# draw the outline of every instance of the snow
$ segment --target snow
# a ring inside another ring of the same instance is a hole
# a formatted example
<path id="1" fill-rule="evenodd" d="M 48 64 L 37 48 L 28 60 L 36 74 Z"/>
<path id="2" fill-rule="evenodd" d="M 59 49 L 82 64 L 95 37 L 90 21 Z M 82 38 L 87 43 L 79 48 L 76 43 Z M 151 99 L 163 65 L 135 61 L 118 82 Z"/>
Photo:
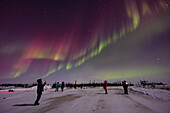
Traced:
<path id="1" fill-rule="evenodd" d="M 102 87 L 98 87 L 94 88 L 87 87 L 86 89 L 67 89 L 65 88 L 64 92 L 58 91 L 60 92 L 55 92 L 55 89 L 51 89 L 51 86 L 47 86 L 43 89 L 47 89 L 43 92 L 42 98 L 40 100 L 40 105 L 36 106 L 32 106 L 36 98 L 36 87 L 29 88 L 28 87 L 25 92 L 18 92 L 14 89 L 13 88 L 14 92 L 6 93 L 2 93 L 7 91 L 5 90 L 1 90 L 0 95 L 0 113 L 55 113 L 108 113 L 169 113 L 170 111 L 170 105 L 169 96 L 170 92 L 166 90 L 156 89 L 151 89 L 136 87 L 130 87 L 129 94 L 130 95 L 127 95 L 123 94 L 123 88 L 121 87 L 108 87 L 108 94 L 104 94 L 104 91 Z M 25 90 L 25 88 L 20 88 L 20 91 L 21 91 Z"/>
<path id="2" fill-rule="evenodd" d="M 170 91 L 161 89 L 148 88 L 138 87 L 131 87 L 130 90 L 132 90 L 132 91 L 140 93 L 151 97 L 157 99 L 166 101 L 170 102 Z"/>

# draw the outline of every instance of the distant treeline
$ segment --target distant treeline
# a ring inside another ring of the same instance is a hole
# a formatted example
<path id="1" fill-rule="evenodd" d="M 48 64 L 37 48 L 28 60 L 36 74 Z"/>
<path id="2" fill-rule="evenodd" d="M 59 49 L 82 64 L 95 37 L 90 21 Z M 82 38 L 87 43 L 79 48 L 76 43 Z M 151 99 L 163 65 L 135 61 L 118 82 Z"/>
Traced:
<path id="1" fill-rule="evenodd" d="M 65 87 L 70 88 L 76 88 L 91 87 L 103 87 L 104 83 L 83 83 L 79 84 L 71 83 L 65 83 Z M 27 84 L 15 83 L 17 84 L 7 83 L 5 84 L 0 84 L 1 87 L 7 87 L 11 86 L 18 87 L 29 88 L 37 85 L 37 83 Z M 122 86 L 122 83 L 120 82 L 116 82 L 112 83 L 108 83 L 107 86 Z M 56 83 L 55 82 L 52 86 L 52 88 L 55 88 L 56 87 Z M 135 85 L 131 83 L 127 84 L 130 86 L 134 86 Z"/>
<path id="2" fill-rule="evenodd" d="M 103 87 L 104 85 L 104 83 L 87 83 L 75 84 L 71 83 L 67 83 L 66 82 L 65 87 L 70 88 L 77 88 L 90 87 Z M 122 83 L 120 82 L 117 82 L 113 83 L 108 83 L 107 86 L 122 86 Z M 56 87 L 56 83 L 55 82 L 52 86 L 52 88 L 55 88 Z M 134 86 L 135 85 L 131 83 L 127 84 L 130 86 Z"/>
<path id="3" fill-rule="evenodd" d="M 23 84 L 19 83 L 15 84 L 8 83 L 4 84 L 0 84 L 0 86 L 5 87 L 14 86 L 15 87 L 19 87 L 28 88 L 38 85 L 36 83 L 30 84 Z"/>

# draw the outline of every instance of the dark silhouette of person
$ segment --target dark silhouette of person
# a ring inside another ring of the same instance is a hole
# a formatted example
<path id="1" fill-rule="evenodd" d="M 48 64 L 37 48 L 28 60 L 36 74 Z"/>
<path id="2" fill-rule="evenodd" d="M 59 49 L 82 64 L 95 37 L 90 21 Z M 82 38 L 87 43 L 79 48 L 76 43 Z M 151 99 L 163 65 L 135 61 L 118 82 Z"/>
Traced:
<path id="1" fill-rule="evenodd" d="M 65 84 L 62 80 L 61 87 L 62 92 L 63 92 L 65 85 Z"/>
<path id="2" fill-rule="evenodd" d="M 128 85 L 125 80 L 121 83 L 123 84 L 124 94 L 128 94 Z"/>
<path id="3" fill-rule="evenodd" d="M 108 94 L 107 89 L 107 81 L 104 81 L 104 86 L 103 87 L 105 91 L 105 94 Z"/>
<path id="4" fill-rule="evenodd" d="M 37 82 L 38 82 L 37 89 L 37 98 L 34 104 L 35 105 L 39 105 L 39 103 L 38 103 L 41 97 L 43 90 L 44 86 L 46 85 L 46 81 L 45 80 L 43 85 L 42 83 L 42 79 L 38 79 Z"/>
<path id="5" fill-rule="evenodd" d="M 75 80 L 74 88 L 76 89 L 77 87 L 77 80 Z"/>

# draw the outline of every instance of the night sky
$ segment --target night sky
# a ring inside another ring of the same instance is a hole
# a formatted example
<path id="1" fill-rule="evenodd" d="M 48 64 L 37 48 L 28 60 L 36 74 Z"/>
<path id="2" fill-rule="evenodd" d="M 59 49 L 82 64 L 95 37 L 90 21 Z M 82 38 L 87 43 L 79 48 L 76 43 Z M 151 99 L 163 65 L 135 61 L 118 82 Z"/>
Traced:
<path id="1" fill-rule="evenodd" d="M 80 82 L 87 82 L 91 80 L 101 81 L 106 80 L 110 81 L 123 80 L 135 80 L 146 79 L 158 81 L 162 81 L 162 80 L 170 82 L 170 4 L 170 0 L 1 0 L 0 3 L 0 82 L 31 82 L 36 81 L 37 78 L 42 78 L 50 82 L 59 81 L 72 81 L 77 80 Z"/>

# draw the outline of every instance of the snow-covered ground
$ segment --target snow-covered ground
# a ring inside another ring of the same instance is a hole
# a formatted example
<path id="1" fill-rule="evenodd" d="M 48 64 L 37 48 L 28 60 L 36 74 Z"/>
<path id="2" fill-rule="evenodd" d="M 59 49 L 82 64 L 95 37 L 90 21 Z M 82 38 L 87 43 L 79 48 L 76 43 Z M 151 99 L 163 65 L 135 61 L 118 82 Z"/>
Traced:
<path id="1" fill-rule="evenodd" d="M 55 92 L 55 89 L 51 89 L 51 88 L 46 86 L 41 99 L 40 100 L 40 105 L 36 106 L 32 106 L 36 98 L 36 87 L 25 89 L 12 89 L 15 91 L 9 93 L 5 90 L 1 90 L 0 93 L 0 113 L 56 113 L 170 113 L 170 91 L 163 90 L 159 89 L 148 89 L 136 87 L 130 87 L 129 94 L 130 95 L 124 95 L 123 92 L 123 88 L 121 87 L 109 87 L 108 90 L 108 95 L 104 94 L 104 90 L 100 87 L 93 88 L 79 89 L 65 89 L 64 92 Z"/>
<path id="2" fill-rule="evenodd" d="M 170 102 L 170 91 L 163 89 L 158 89 L 150 88 L 136 87 L 133 87 L 129 88 L 129 90 L 134 92 L 143 94 L 147 96 L 149 96 L 156 99 L 161 100 L 162 100 Z"/>

